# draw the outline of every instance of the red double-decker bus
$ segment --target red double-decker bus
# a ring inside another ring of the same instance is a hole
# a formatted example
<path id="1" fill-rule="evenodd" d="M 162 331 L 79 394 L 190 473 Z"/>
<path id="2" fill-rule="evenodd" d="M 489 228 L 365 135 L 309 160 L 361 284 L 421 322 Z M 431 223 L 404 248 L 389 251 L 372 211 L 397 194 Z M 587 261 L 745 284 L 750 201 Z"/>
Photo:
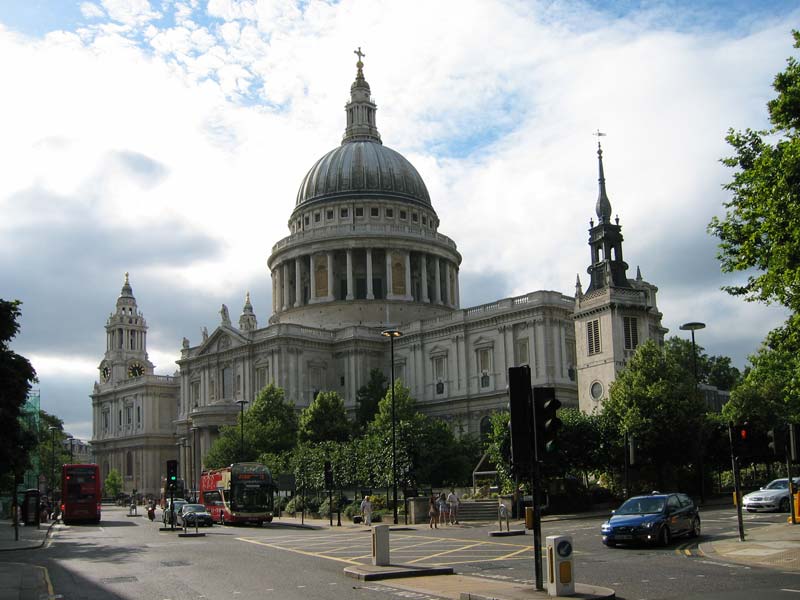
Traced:
<path id="1" fill-rule="evenodd" d="M 61 509 L 62 521 L 66 523 L 80 521 L 99 523 L 101 518 L 101 484 L 98 464 L 63 464 L 62 469 L 62 480 Z"/>
<path id="2" fill-rule="evenodd" d="M 224 468 L 203 471 L 200 480 L 200 495 L 199 502 L 203 504 L 214 520 L 222 524 L 254 523 L 261 525 L 265 522 L 271 522 L 273 517 L 273 504 L 274 484 L 270 470 L 264 464 L 254 463 L 236 463 Z"/>

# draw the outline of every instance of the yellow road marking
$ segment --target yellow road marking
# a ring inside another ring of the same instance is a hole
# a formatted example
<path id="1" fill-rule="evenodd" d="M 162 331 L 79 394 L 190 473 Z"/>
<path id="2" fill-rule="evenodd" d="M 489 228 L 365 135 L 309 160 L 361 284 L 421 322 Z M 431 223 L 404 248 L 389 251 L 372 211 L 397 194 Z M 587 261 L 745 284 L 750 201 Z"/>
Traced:
<path id="1" fill-rule="evenodd" d="M 321 558 L 325 558 L 336 561 L 348 564 L 357 565 L 362 564 L 353 560 L 329 556 L 318 553 L 310 552 L 281 546 L 258 541 L 246 538 L 236 538 L 236 540 L 263 546 L 297 553 L 303 555 Z"/>
<path id="2" fill-rule="evenodd" d="M 48 594 L 48 598 L 54 598 L 55 594 L 53 585 L 49 576 L 49 572 L 47 568 L 43 566 L 37 565 L 32 565 L 40 569 L 42 569 L 44 578 L 46 583 Z"/>
<path id="3" fill-rule="evenodd" d="M 423 557 L 411 561 L 407 564 L 413 564 L 421 561 L 435 558 L 439 556 L 443 556 L 449 554 L 482 545 L 482 542 L 478 542 L 478 543 L 466 545 L 455 548 L 437 553 Z"/>

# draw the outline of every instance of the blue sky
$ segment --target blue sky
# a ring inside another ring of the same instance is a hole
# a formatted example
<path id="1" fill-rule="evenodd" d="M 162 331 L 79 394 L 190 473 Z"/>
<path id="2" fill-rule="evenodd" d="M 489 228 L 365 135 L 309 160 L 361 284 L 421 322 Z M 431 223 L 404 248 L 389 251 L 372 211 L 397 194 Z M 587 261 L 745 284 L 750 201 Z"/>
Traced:
<path id="1" fill-rule="evenodd" d="M 213 331 L 223 301 L 236 317 L 249 290 L 260 324 L 267 324 L 271 299 L 266 259 L 274 242 L 285 236 L 298 185 L 314 161 L 339 143 L 344 126 L 343 108 L 355 70 L 354 48 L 363 47 L 366 76 L 378 105 L 378 126 L 385 144 L 407 156 L 425 179 L 444 234 L 455 240 L 461 253 L 462 304 L 469 306 L 545 288 L 573 294 L 576 273 L 586 282 L 587 232 L 597 193 L 596 129 L 603 129 L 609 197 L 624 229 L 626 261 L 659 288 L 659 306 L 671 335 L 681 335 L 679 323 L 696 320 L 708 323 L 697 341 L 711 354 L 730 355 L 739 367 L 784 316 L 780 309 L 744 303 L 719 291 L 737 278 L 721 274 L 706 226 L 727 198 L 722 186 L 731 176 L 718 160 L 729 152 L 723 139 L 728 128 L 764 128 L 771 81 L 792 51 L 790 29 L 800 16 L 796 2 L 566 2 L 345 0 L 336 3 L 282 0 L 112 0 L 31 2 L 0 2 L 0 78 L 4 83 L 0 114 L 0 211 L 0 297 L 23 300 L 22 332 L 13 347 L 31 358 L 39 374 L 43 408 L 61 417 L 75 436 L 91 437 L 90 394 L 104 350 L 104 325 L 127 272 L 149 325 L 148 350 L 159 374 L 173 374 L 182 336 L 196 343 L 204 326 Z"/>

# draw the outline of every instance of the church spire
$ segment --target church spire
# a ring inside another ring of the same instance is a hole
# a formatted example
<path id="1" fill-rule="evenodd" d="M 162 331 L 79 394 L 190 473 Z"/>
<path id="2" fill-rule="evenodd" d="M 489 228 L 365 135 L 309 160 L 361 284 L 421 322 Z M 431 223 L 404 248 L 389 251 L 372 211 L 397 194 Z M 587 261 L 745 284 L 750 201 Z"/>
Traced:
<path id="1" fill-rule="evenodd" d="M 599 138 L 606 135 L 598 130 L 594 135 L 598 136 L 598 150 L 597 150 L 599 166 L 599 193 L 596 205 L 596 213 L 600 223 L 609 222 L 611 214 L 611 205 L 607 195 L 605 182 L 601 143 Z"/>
<path id="2" fill-rule="evenodd" d="M 342 143 L 361 141 L 369 141 L 382 143 L 376 125 L 376 113 L 377 107 L 371 98 L 370 87 L 363 74 L 363 63 L 361 59 L 365 56 L 360 47 L 354 52 L 358 57 L 356 78 L 351 87 L 351 99 L 346 105 L 347 123 Z"/>
<path id="3" fill-rule="evenodd" d="M 242 331 L 249 331 L 257 329 L 257 320 L 251 303 L 249 291 L 246 294 L 245 303 L 239 321 L 239 329 Z"/>

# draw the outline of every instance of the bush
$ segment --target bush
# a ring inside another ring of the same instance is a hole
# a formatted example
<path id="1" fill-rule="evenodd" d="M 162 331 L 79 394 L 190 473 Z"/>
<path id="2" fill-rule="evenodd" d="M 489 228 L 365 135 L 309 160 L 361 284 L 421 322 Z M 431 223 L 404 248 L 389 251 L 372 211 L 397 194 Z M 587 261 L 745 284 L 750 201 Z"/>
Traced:
<path id="1" fill-rule="evenodd" d="M 294 514 L 303 510 L 303 497 L 299 495 L 289 500 L 286 504 L 284 510 L 288 513 Z M 305 498 L 305 512 L 318 512 L 319 508 L 319 500 L 311 496 Z"/>
<path id="2" fill-rule="evenodd" d="M 277 494 L 274 498 L 274 505 L 273 512 L 278 516 L 282 511 L 286 510 L 285 508 L 288 502 L 288 498 L 284 496 L 277 496 Z"/>

